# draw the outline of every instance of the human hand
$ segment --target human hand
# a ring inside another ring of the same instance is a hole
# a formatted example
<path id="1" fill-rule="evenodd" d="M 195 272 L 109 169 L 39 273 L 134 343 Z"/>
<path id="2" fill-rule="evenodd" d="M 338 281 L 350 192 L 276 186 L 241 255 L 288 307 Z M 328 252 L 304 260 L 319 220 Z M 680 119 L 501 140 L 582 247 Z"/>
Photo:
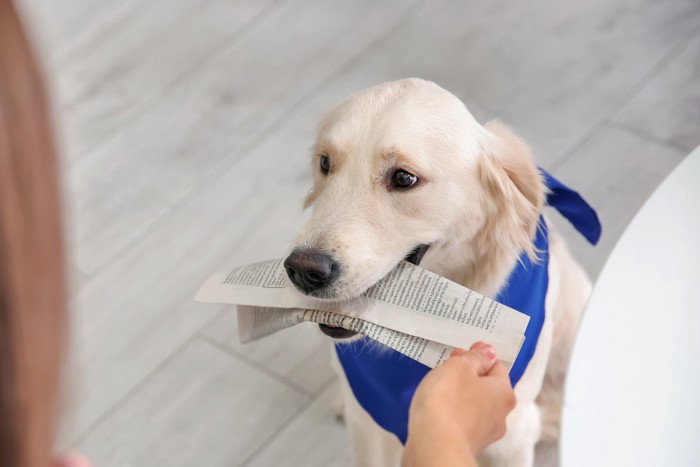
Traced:
<path id="1" fill-rule="evenodd" d="M 51 467 L 92 467 L 92 464 L 83 456 L 77 453 L 68 453 L 56 458 L 53 462 Z"/>
<path id="2" fill-rule="evenodd" d="M 490 444 L 504 436 L 506 427 L 505 418 L 515 405 L 515 397 L 505 369 L 496 358 L 495 349 L 491 346 L 478 341 L 469 350 L 456 349 L 444 364 L 428 373 L 418 387 L 410 407 L 408 438 L 404 459 L 404 465 L 462 465 Z"/>

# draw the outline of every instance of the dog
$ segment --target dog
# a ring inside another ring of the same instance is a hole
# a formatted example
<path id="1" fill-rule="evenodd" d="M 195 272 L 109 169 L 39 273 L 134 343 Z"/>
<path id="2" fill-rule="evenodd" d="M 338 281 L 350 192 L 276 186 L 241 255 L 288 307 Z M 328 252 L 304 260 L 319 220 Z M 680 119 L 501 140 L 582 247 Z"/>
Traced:
<path id="1" fill-rule="evenodd" d="M 526 144 L 499 122 L 478 123 L 458 98 L 435 83 L 413 78 L 378 85 L 354 94 L 336 106 L 321 122 L 312 157 L 313 183 L 303 207 L 313 207 L 312 217 L 296 238 L 284 265 L 291 280 L 302 293 L 324 300 L 337 301 L 358 297 L 405 259 L 489 297 L 496 297 L 507 285 L 511 273 L 524 258 L 537 264 L 539 252 L 534 240 L 542 226 L 542 210 L 549 192 Z M 532 466 L 537 440 L 557 439 L 564 376 L 576 330 L 591 289 L 590 281 L 561 238 L 551 227 L 548 234 L 548 285 L 544 299 L 544 317 L 536 344 L 524 373 L 515 386 L 517 405 L 508 417 L 505 437 L 488 447 L 478 458 L 480 465 Z M 358 466 L 394 466 L 400 464 L 402 445 L 398 438 L 378 425 L 358 401 L 335 353 L 333 364 L 341 379 L 343 410 Z M 348 330 L 319 325 L 323 333 L 342 342 L 361 338 Z"/>

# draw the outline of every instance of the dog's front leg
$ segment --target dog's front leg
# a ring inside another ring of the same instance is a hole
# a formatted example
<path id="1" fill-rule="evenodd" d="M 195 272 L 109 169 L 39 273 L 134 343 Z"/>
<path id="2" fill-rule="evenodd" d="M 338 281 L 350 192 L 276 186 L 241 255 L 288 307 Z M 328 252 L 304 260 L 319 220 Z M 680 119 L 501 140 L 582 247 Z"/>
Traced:
<path id="1" fill-rule="evenodd" d="M 362 408 L 355 398 L 333 348 L 331 359 L 332 365 L 339 378 L 342 400 L 342 411 L 346 427 L 348 431 L 355 459 L 355 464 L 359 467 L 396 467 L 400 465 L 403 447 L 397 437 L 383 429 L 375 423 L 368 413 Z"/>
<path id="2" fill-rule="evenodd" d="M 508 415 L 506 435 L 502 439 L 491 445 L 478 457 L 478 466 L 483 467 L 533 467 L 535 446 L 538 440 L 540 431 L 540 413 L 535 402 L 526 404 L 518 404 L 514 410 Z"/>
<path id="3" fill-rule="evenodd" d="M 549 359 L 553 336 L 553 319 L 552 314 L 547 311 L 535 352 L 525 372 L 515 388 L 517 403 L 515 409 L 507 416 L 507 430 L 505 435 L 502 439 L 491 445 L 478 457 L 479 467 L 533 467 L 535 446 L 540 437 L 542 419 L 540 410 L 536 404 L 536 399 L 542 388 L 542 384 Z M 547 309 L 552 310 L 551 302 L 555 296 L 548 294 L 547 299 Z"/>

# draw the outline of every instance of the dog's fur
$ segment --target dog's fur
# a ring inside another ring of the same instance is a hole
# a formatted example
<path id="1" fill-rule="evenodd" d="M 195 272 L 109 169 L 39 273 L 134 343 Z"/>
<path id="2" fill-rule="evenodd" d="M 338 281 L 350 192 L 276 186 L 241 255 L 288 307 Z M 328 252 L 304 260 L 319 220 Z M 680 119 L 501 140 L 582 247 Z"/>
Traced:
<path id="1" fill-rule="evenodd" d="M 382 278 L 417 245 L 430 244 L 421 266 L 492 298 L 500 291 L 523 251 L 535 259 L 532 241 L 539 221 L 546 191 L 527 146 L 497 121 L 479 125 L 459 99 L 436 84 L 415 78 L 381 84 L 360 92 L 340 103 L 322 122 L 313 156 L 314 185 L 304 205 L 313 207 L 313 216 L 297 237 L 295 246 L 323 251 L 339 261 L 341 274 L 323 297 L 334 300 L 356 297 Z M 558 235 L 550 229 L 549 289 L 546 299 L 546 318 L 534 356 L 515 390 L 518 404 L 508 418 L 506 437 L 489 447 L 479 459 L 481 465 L 531 466 L 537 439 L 557 437 L 563 379 L 573 338 L 591 284 Z M 343 383 L 344 414 L 359 465 L 398 465 L 401 453 L 399 440 L 376 425 L 354 398 L 337 361 L 335 364 Z M 391 188 L 390 177 L 396 169 L 404 169 L 421 179 L 416 186 L 403 191 Z M 319 168 L 319 157 L 330 157 L 330 172 L 325 176 Z"/>

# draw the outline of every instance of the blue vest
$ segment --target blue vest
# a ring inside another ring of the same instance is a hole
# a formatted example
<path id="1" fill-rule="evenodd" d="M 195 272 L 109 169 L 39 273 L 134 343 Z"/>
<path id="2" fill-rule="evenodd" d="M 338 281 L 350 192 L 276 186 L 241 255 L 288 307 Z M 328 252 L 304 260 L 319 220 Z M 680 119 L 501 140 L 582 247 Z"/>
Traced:
<path id="1" fill-rule="evenodd" d="M 352 344 L 336 344 L 336 351 L 352 390 L 359 403 L 381 427 L 395 434 L 404 444 L 407 438 L 408 412 L 415 389 L 430 368 L 391 349 L 374 350 L 377 346 Z M 549 261 L 548 232 L 546 221 L 541 217 L 534 241 L 539 260 L 534 263 L 523 253 L 505 285 L 495 299 L 501 303 L 530 316 L 523 345 L 509 374 L 512 386 L 518 382 L 534 353 L 545 315 L 545 301 L 548 285 L 548 265 Z M 546 203 L 557 210 L 572 223 L 577 230 L 594 245 L 600 239 L 601 226 L 595 212 L 578 193 L 564 185 L 540 168 L 545 183 L 549 190 Z"/>

